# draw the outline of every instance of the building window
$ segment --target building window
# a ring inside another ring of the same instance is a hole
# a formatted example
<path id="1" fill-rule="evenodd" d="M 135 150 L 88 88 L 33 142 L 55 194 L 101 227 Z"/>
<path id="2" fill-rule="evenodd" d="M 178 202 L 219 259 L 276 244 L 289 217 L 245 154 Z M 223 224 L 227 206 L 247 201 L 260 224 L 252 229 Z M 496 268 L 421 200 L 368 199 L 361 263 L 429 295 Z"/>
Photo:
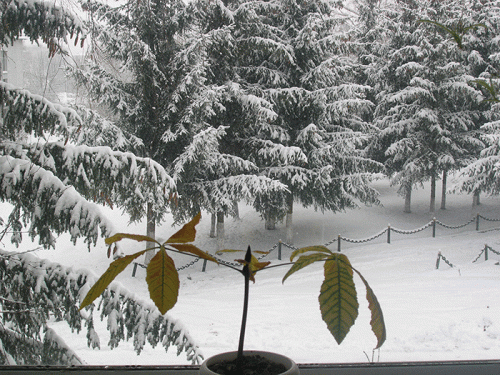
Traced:
<path id="1" fill-rule="evenodd" d="M 8 73 L 7 68 L 8 67 L 7 62 L 8 60 L 7 51 L 3 50 L 1 52 L 0 71 L 1 69 L 0 76 L 1 80 L 5 82 L 7 82 L 8 81 L 7 76 Z"/>

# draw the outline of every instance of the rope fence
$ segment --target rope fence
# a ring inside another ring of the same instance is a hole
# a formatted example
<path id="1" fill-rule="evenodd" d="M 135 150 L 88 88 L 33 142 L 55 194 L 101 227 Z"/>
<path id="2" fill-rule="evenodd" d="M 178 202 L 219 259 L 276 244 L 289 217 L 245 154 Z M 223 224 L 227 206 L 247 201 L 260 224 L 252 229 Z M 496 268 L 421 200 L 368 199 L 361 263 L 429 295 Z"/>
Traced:
<path id="1" fill-rule="evenodd" d="M 475 222 L 475 227 L 476 231 L 480 231 L 480 219 L 490 222 L 500 222 L 500 219 L 494 219 L 485 217 L 479 214 L 463 224 L 454 226 L 443 223 L 435 218 L 421 227 L 411 230 L 404 230 L 393 227 L 389 224 L 386 228 L 368 238 L 360 239 L 354 239 L 345 237 L 340 234 L 335 238 L 323 245 L 327 247 L 337 242 L 337 251 L 341 253 L 341 245 L 343 241 L 349 243 L 357 244 L 366 243 L 376 239 L 386 234 L 386 239 L 387 243 L 391 244 L 391 232 L 403 235 L 410 235 L 418 233 L 432 227 L 432 237 L 436 237 L 436 229 L 438 225 L 442 227 L 450 230 L 463 228 Z M 259 261 L 277 249 L 278 255 L 278 260 L 282 260 L 283 246 L 293 251 L 299 249 L 280 240 L 273 247 L 258 258 Z M 497 251 L 486 245 L 476 260 L 478 259 L 485 253 L 486 261 L 488 257 L 488 251 L 499 254 Z M 452 263 L 447 260 L 440 252 L 436 264 L 436 269 L 438 268 L 441 260 L 452 267 L 454 267 Z M 176 269 L 179 271 L 189 268 L 198 262 L 201 258 L 196 258 L 193 261 Z M 132 277 L 135 277 L 138 266 L 145 268 L 148 266 L 138 262 L 134 262 Z M 219 263 L 235 266 L 239 266 L 241 264 L 231 262 L 215 257 Z M 206 271 L 207 260 L 203 261 L 202 272 Z"/>
<path id="2" fill-rule="evenodd" d="M 472 262 L 473 263 L 477 262 L 483 255 L 484 253 L 484 260 L 487 261 L 489 260 L 489 253 L 493 253 L 497 255 L 500 255 L 500 251 L 495 250 L 490 246 L 486 244 L 485 245 L 483 249 L 482 249 L 478 255 Z M 436 262 L 436 269 L 439 269 L 441 262 L 442 261 L 452 268 L 456 268 L 457 267 L 453 264 L 440 252 L 439 250 L 438 255 Z"/>

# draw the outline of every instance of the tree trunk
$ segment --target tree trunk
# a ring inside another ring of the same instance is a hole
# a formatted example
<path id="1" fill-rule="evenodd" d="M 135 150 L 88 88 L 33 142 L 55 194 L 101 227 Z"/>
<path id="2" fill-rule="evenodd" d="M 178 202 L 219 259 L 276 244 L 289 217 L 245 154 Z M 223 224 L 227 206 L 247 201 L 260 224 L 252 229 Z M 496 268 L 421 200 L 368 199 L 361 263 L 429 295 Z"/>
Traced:
<path id="1" fill-rule="evenodd" d="M 411 182 L 409 182 L 406 184 L 405 191 L 405 205 L 404 212 L 407 213 L 411 213 L 411 202 L 412 186 Z"/>
<path id="2" fill-rule="evenodd" d="M 436 177 L 434 171 L 431 176 L 431 183 L 430 202 L 430 212 L 433 213 L 435 212 L 436 192 Z"/>
<path id="3" fill-rule="evenodd" d="M 439 207 L 443 210 L 447 209 L 446 208 L 446 198 L 447 180 L 447 171 L 445 170 L 443 171 L 442 180 L 442 188 L 441 207 Z"/>
<path id="4" fill-rule="evenodd" d="M 293 235 L 294 230 L 293 225 L 293 193 L 290 193 L 287 197 L 287 204 L 286 225 L 286 242 L 291 245 L 293 245 L 294 240 Z"/>
<path id="5" fill-rule="evenodd" d="M 232 210 L 232 216 L 236 219 L 240 219 L 239 210 L 238 201 L 234 200 L 236 201 L 233 201 Z"/>
<path id="6" fill-rule="evenodd" d="M 153 214 L 153 207 L 152 203 L 147 202 L 147 236 L 153 238 L 155 238 L 155 220 Z M 151 260 L 154 256 L 156 252 L 155 250 L 150 250 L 145 253 L 145 257 L 144 264 L 148 265 Z M 157 245 L 153 242 L 148 242 L 150 241 L 146 242 L 146 248 L 151 248 Z"/>
<path id="7" fill-rule="evenodd" d="M 274 218 L 270 217 L 270 215 L 266 217 L 265 222 L 265 229 L 268 230 L 275 230 L 276 228 L 276 222 Z"/>
<path id="8" fill-rule="evenodd" d="M 223 250 L 224 248 L 224 216 L 225 218 L 224 212 L 220 211 L 218 212 L 217 213 L 217 244 L 218 250 Z"/>
<path id="9" fill-rule="evenodd" d="M 216 214 L 212 213 L 211 216 L 211 220 L 210 235 L 209 233 L 210 238 L 215 238 L 216 236 L 216 223 L 217 219 L 216 218 Z"/>
<path id="10" fill-rule="evenodd" d="M 473 207 L 480 205 L 480 192 L 479 190 L 475 190 L 473 196 Z"/>

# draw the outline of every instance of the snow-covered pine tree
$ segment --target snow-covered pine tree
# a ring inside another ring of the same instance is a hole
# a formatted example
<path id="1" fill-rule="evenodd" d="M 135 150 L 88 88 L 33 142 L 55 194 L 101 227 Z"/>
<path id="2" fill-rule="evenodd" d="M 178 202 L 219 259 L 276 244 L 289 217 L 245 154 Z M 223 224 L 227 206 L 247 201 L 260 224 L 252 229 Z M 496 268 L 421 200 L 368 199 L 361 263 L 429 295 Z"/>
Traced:
<path id="1" fill-rule="evenodd" d="M 88 347 L 101 348 L 99 336 L 94 327 L 95 316 L 100 312 L 100 319 L 106 319 L 110 337 L 108 344 L 111 348 L 116 348 L 121 341 L 132 339 L 135 352 L 140 355 L 147 341 L 154 347 L 160 343 L 167 351 L 174 344 L 178 352 L 186 352 L 187 360 L 198 364 L 202 358 L 198 349 L 182 323 L 161 314 L 152 302 L 146 303 L 140 298 L 125 290 L 120 284 L 112 283 L 103 294 L 99 304 L 84 311 L 78 311 L 80 302 L 98 278 L 91 272 L 63 266 L 46 260 L 42 260 L 31 254 L 18 254 L 0 250 L 0 275 L 2 279 L 0 286 L 0 306 L 2 310 L 2 324 L 0 324 L 0 363 L 11 365 L 80 365 L 85 364 L 78 356 L 57 334 L 50 326 L 51 321 L 66 321 L 73 332 L 86 333 Z"/>
<path id="2" fill-rule="evenodd" d="M 243 201 L 252 204 L 256 196 L 269 193 L 274 190 L 278 194 L 287 188 L 279 182 L 264 176 L 257 175 L 258 167 L 253 163 L 234 155 L 221 152 L 221 140 L 226 134 L 226 127 L 221 126 L 217 129 L 210 127 L 196 134 L 190 144 L 176 161 L 175 166 L 174 178 L 178 183 L 180 193 L 177 202 L 176 214 L 186 218 L 191 217 L 202 210 L 207 211 L 217 217 L 217 246 L 219 250 L 224 249 L 224 218 L 233 208 L 234 202 Z"/>
<path id="3" fill-rule="evenodd" d="M 101 211 L 97 203 L 109 204 L 124 209 L 136 220 L 145 214 L 136 208 L 151 200 L 166 208 L 169 194 L 175 187 L 172 179 L 160 165 L 151 159 L 136 156 L 130 152 L 116 151 L 102 145 L 105 138 L 112 137 L 122 150 L 134 148 L 137 142 L 124 140 L 123 132 L 110 135 L 111 124 L 99 120 L 90 110 L 81 115 L 76 110 L 52 103 L 43 97 L 0 82 L 0 102 L 2 106 L 2 116 L 0 120 L 0 201 L 12 203 L 13 209 L 7 220 L 0 219 L 1 230 L 0 239 L 11 233 L 11 241 L 18 245 L 24 232 L 45 247 L 56 246 L 55 234 L 69 232 L 73 241 L 83 238 L 90 246 L 96 242 L 98 235 L 108 236 L 115 232 L 113 224 Z M 86 294 L 88 276 L 33 257 L 1 250 L 0 259 L 1 286 L 0 297 L 1 320 L 0 329 L 0 362 L 7 364 L 80 364 L 78 357 L 51 329 L 49 320 L 54 316 L 66 319 L 71 327 L 79 331 L 84 317 L 88 329 L 89 345 L 96 346 L 98 337 L 93 327 L 91 313 L 86 317 L 78 312 L 79 299 Z M 68 11 L 46 2 L 12 0 L 9 4 L 1 2 L 0 39 L 2 45 L 13 42 L 22 32 L 32 40 L 48 42 L 51 54 L 58 53 L 64 44 L 84 33 L 84 29 Z M 165 317 L 158 318 L 158 311 L 146 311 L 142 303 L 126 295 L 116 298 L 120 292 L 115 289 L 103 297 L 103 304 L 116 306 L 106 310 L 105 315 L 119 309 L 130 311 L 131 305 L 147 321 L 154 320 L 152 327 L 164 326 L 165 330 L 150 334 L 155 344 L 160 340 L 168 347 L 172 342 L 194 362 L 199 360 L 196 346 L 188 336 L 183 335 L 181 326 Z M 137 322 L 134 317 L 125 322 L 132 335 L 137 337 L 136 349 L 139 353 L 144 344 L 143 321 Z M 86 125 L 90 125 L 93 141 L 90 146 L 80 144 L 89 139 Z M 123 338 L 123 334 L 115 336 L 114 347 Z M 112 313 L 115 318 L 122 314 Z M 157 209 L 158 215 L 165 212 Z M 120 327 L 116 323 L 109 327 Z"/>
<path id="4" fill-rule="evenodd" d="M 479 0 L 464 0 L 455 2 L 434 3 L 434 20 L 446 20 L 446 24 L 449 29 L 455 30 L 460 37 L 458 41 L 453 39 L 452 44 L 455 48 L 450 50 L 448 46 L 444 51 L 448 53 L 443 64 L 436 67 L 437 73 L 436 80 L 440 83 L 436 96 L 439 104 L 442 121 L 446 126 L 443 139 L 439 146 L 443 150 L 438 163 L 443 175 L 442 179 L 443 183 L 441 208 L 445 209 L 446 188 L 446 175 L 448 171 L 454 172 L 476 160 L 484 146 L 482 141 L 480 127 L 494 118 L 490 104 L 481 93 L 478 85 L 473 84 L 474 80 L 483 74 L 487 66 L 480 51 L 484 50 L 481 41 L 488 30 L 488 26 L 483 21 L 491 16 L 492 12 L 491 5 Z M 446 32 L 444 36 L 450 39 L 450 33 Z"/>
<path id="5" fill-rule="evenodd" d="M 492 105 L 490 121 L 481 127 L 482 137 L 485 147 L 476 160 L 460 170 L 454 181 L 453 190 L 470 193 L 476 198 L 481 191 L 487 194 L 500 194 L 500 182 L 498 168 L 498 162 L 500 158 L 500 108 L 498 100 L 498 94 L 500 67 L 500 1 L 480 1 L 473 4 L 471 8 L 470 22 L 484 24 L 486 28 L 479 27 L 476 33 L 468 33 L 463 36 L 464 43 L 470 56 L 470 64 L 475 76 L 489 85 L 485 87 L 477 84 L 482 90 L 486 101 Z"/>
<path id="6" fill-rule="evenodd" d="M 477 130 L 486 117 L 480 91 L 468 84 L 473 78 L 469 71 L 467 55 L 458 48 L 450 36 L 433 29 L 429 30 L 430 25 L 419 22 L 426 19 L 437 22 L 445 19 L 452 23 L 461 20 L 460 7 L 456 7 L 452 2 L 420 2 L 410 0 L 397 2 L 399 12 L 393 13 L 392 36 L 389 42 L 388 62 L 381 61 L 380 69 L 383 73 L 384 81 L 387 85 L 379 94 L 377 98 L 376 121 L 381 130 L 380 134 L 372 145 L 373 149 L 383 150 L 386 170 L 393 178 L 393 182 L 400 184 L 400 191 L 406 198 L 405 210 L 409 211 L 409 204 L 412 187 L 427 180 L 431 180 L 431 191 L 430 210 L 434 212 L 436 180 L 442 172 L 444 177 L 448 171 L 456 170 L 469 162 L 483 145 L 477 137 Z"/>
<path id="7" fill-rule="evenodd" d="M 239 54 L 239 74 L 254 95 L 270 103 L 275 117 L 257 124 L 254 128 L 239 132 L 238 138 L 242 140 L 247 156 L 258 165 L 261 173 L 288 186 L 289 192 L 286 196 L 278 195 L 266 195 L 256 200 L 256 207 L 272 223 L 286 214 L 291 242 L 291 218 L 294 201 L 323 210 L 336 211 L 355 206 L 360 202 L 376 202 L 376 192 L 368 186 L 373 172 L 381 169 L 380 165 L 365 157 L 362 150 L 366 135 L 372 129 L 366 120 L 373 104 L 366 98 L 369 87 L 357 84 L 355 60 L 343 46 L 346 42 L 345 23 L 347 18 L 336 12 L 337 2 L 310 1 L 305 3 L 293 1 L 246 2 L 234 12 L 235 25 L 234 32 Z"/>
<path id="8" fill-rule="evenodd" d="M 161 0 L 135 1 L 130 0 L 117 4 L 105 4 L 95 1 L 84 2 L 83 7 L 89 15 L 93 43 L 89 53 L 90 62 L 88 68 L 74 70 L 78 83 L 84 84 L 94 99 L 99 103 L 113 110 L 118 118 L 116 122 L 118 126 L 141 140 L 143 156 L 153 159 L 171 172 L 172 164 L 197 130 L 186 118 L 186 109 L 190 101 L 191 87 L 196 83 L 186 80 L 188 61 L 179 66 L 174 59 L 181 47 L 183 36 L 187 29 L 189 15 L 185 12 L 186 4 L 180 0 L 165 1 Z M 154 238 L 156 224 L 161 215 L 155 212 L 159 208 L 149 196 L 146 206 L 139 208 L 147 214 L 147 235 Z M 148 251 L 145 262 L 149 262 L 153 254 Z"/>
<path id="9" fill-rule="evenodd" d="M 241 76 L 239 60 L 241 50 L 236 37 L 234 13 L 239 6 L 239 2 L 201 1 L 191 3 L 190 11 L 194 16 L 195 22 L 191 31 L 186 37 L 186 47 L 178 56 L 177 62 L 189 61 L 190 67 L 186 75 L 186 81 L 193 81 L 198 84 L 192 95 L 192 103 L 186 112 L 186 119 L 200 131 L 192 138 L 193 143 L 185 148 L 185 153 L 180 155 L 176 168 L 183 173 L 176 173 L 179 192 L 178 203 L 180 210 L 175 210 L 173 214 L 187 215 L 196 207 L 205 209 L 217 217 L 218 237 L 221 244 L 224 217 L 234 209 L 234 203 L 240 200 L 253 201 L 259 196 L 267 193 L 282 194 L 285 188 L 282 184 L 264 176 L 259 176 L 255 164 L 248 159 L 248 145 L 242 142 L 244 134 L 253 133 L 259 124 L 271 122 L 277 116 L 272 110 L 269 102 L 253 94 L 250 86 Z M 202 139 L 208 145 L 195 155 L 193 151 L 199 149 Z"/>
<path id="10" fill-rule="evenodd" d="M 349 43 L 349 48 L 357 57 L 359 65 L 359 83 L 369 86 L 371 89 L 368 94 L 371 101 L 376 105 L 376 94 L 385 89 L 384 71 L 385 65 L 385 60 L 389 51 L 389 41 L 391 37 L 390 20 L 395 17 L 394 2 L 388 0 L 384 1 L 376 0 L 354 0 L 355 10 L 353 10 L 357 15 L 352 27 L 349 32 L 351 43 Z"/>
<path id="11" fill-rule="evenodd" d="M 27 37 L 30 41 L 38 43 L 40 41 L 46 44 L 50 51 L 50 56 L 60 51 L 67 42 L 74 39 L 74 44 L 83 43 L 86 37 L 86 29 L 79 20 L 70 13 L 52 4 L 47 4 L 41 1 L 33 1 L 13 0 L 8 2 L 5 1 L 0 4 L 0 12 L 2 20 L 2 26 L 0 29 L 0 45 L 6 45 L 11 44 L 22 35 Z M 43 24 L 43 28 L 39 27 Z"/>

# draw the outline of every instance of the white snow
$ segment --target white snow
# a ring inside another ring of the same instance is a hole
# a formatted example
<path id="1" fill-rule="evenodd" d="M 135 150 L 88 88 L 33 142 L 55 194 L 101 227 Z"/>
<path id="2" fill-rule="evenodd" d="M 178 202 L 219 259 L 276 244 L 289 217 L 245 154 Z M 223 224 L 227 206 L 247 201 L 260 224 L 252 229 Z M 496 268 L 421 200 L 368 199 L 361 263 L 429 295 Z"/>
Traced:
<path id="1" fill-rule="evenodd" d="M 500 277 L 500 256 L 490 252 L 488 262 L 483 256 L 474 262 L 486 244 L 500 252 L 499 222 L 480 220 L 480 231 L 475 231 L 475 222 L 459 229 L 436 228 L 436 237 L 432 238 L 432 226 L 413 234 L 399 234 L 392 230 L 389 245 L 385 234 L 370 242 L 356 244 L 343 241 L 340 247 L 371 285 L 382 307 L 387 327 L 387 341 L 372 358 L 377 361 L 500 359 L 500 296 L 498 292 Z M 256 283 L 251 285 L 250 307 L 245 345 L 247 349 L 270 350 L 288 355 L 299 363 L 315 363 L 366 362 L 371 359 L 376 340 L 370 329 L 370 318 L 361 281 L 355 278 L 360 305 L 360 315 L 341 346 L 337 345 L 321 318 L 317 299 L 323 275 L 322 265 L 318 264 L 299 271 L 282 284 L 281 279 L 289 268 L 285 266 L 262 271 L 256 275 Z M 412 214 L 403 213 L 404 201 L 386 179 L 375 182 L 383 206 L 366 207 L 341 213 L 321 213 L 295 205 L 294 211 L 295 246 L 326 244 L 337 238 L 363 239 L 371 237 L 388 227 L 409 231 L 423 227 L 435 217 L 441 222 L 455 227 L 468 222 L 478 213 L 491 219 L 500 219 L 500 197 L 481 197 L 481 205 L 472 209 L 472 196 L 452 195 L 447 196 L 447 209 L 429 213 L 429 188 L 415 190 L 412 196 Z M 224 351 L 236 350 L 239 330 L 243 285 L 240 275 L 232 270 L 209 264 L 205 273 L 200 271 L 204 262 L 200 261 L 180 272 L 181 288 L 177 304 L 168 314 L 182 323 L 199 346 L 205 357 Z M 85 334 L 73 335 L 65 323 L 55 323 L 51 325 L 84 362 L 97 365 L 188 364 L 185 355 L 176 356 L 175 350 L 165 353 L 161 347 L 153 349 L 147 345 L 139 357 L 133 352 L 133 342 L 122 343 L 112 351 L 106 344 L 109 340 L 106 323 L 95 319 L 95 328 L 100 337 L 101 350 L 88 349 Z M 276 249 L 267 257 L 274 264 L 285 263 L 291 251 L 283 245 L 283 261 L 277 261 L 277 241 L 287 236 L 284 224 L 280 224 L 276 231 L 266 231 L 258 214 L 249 207 L 241 206 L 239 219 L 226 219 L 226 247 L 243 249 L 250 244 L 254 250 Z M 103 240 L 89 253 L 86 244 L 79 242 L 74 247 L 66 235 L 58 238 L 56 250 L 35 252 L 37 256 L 101 274 L 112 261 L 105 256 L 107 248 Z M 143 268 L 138 267 L 136 279 L 131 277 L 132 266 L 118 277 L 118 282 L 141 298 L 147 298 L 147 287 Z M 198 228 L 196 245 L 211 253 L 215 252 L 216 240 L 209 238 L 210 216 L 205 213 Z M 127 226 L 128 219 L 115 210 L 106 209 L 117 228 L 124 232 L 145 233 L 146 223 Z M 157 230 L 158 237 L 166 238 L 177 230 L 166 223 Z M 125 241 L 122 248 L 126 254 L 142 249 L 144 245 Z M 435 265 L 439 251 L 455 267 L 451 267 L 441 259 L 439 270 Z M 178 268 L 193 260 L 174 254 Z M 7 219 L 6 205 L 1 205 L 0 216 Z M 0 245 L 8 250 L 12 247 L 5 237 Z M 231 261 L 241 256 L 224 254 L 224 259 Z M 337 251 L 337 242 L 332 242 L 328 248 Z M 33 249 L 35 244 L 23 244 L 25 249 Z"/>

